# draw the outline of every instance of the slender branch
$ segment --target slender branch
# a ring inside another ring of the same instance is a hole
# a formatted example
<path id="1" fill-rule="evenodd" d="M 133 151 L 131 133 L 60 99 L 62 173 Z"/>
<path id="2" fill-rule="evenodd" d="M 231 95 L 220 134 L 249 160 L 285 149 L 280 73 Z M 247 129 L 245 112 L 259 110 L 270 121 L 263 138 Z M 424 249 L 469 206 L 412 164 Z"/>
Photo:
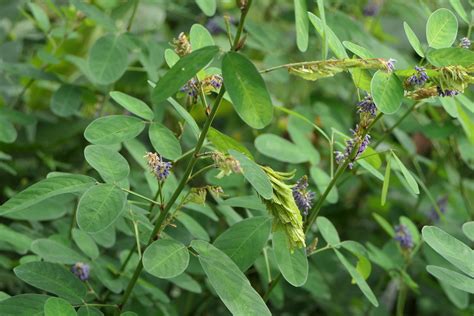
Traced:
<path id="1" fill-rule="evenodd" d="M 265 293 L 263 297 L 264 302 L 267 302 L 272 291 L 279 282 L 282 276 L 281 272 L 274 280 L 270 282 L 269 287 Z"/>
<path id="2" fill-rule="evenodd" d="M 190 181 L 200 174 L 206 171 L 216 167 L 215 163 L 210 165 L 206 166 L 197 171 L 189 177 L 188 182 Z"/>
<path id="3" fill-rule="evenodd" d="M 127 28 L 127 32 L 129 32 L 131 29 L 136 13 L 139 2 L 139 0 L 135 0 L 132 13 L 128 22 Z"/>

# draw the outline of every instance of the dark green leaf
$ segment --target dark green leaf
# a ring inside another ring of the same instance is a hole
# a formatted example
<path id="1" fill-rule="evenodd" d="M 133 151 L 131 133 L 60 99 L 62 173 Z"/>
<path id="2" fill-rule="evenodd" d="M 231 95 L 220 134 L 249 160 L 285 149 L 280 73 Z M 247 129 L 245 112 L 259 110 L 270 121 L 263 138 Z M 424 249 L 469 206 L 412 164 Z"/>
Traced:
<path id="1" fill-rule="evenodd" d="M 106 145 L 115 144 L 135 137 L 141 133 L 145 126 L 145 122 L 135 117 L 120 115 L 112 115 L 110 116 L 101 117 L 91 122 L 84 132 L 84 136 L 90 143 L 101 145 Z"/>
<path id="2" fill-rule="evenodd" d="M 309 160 L 307 156 L 296 145 L 285 139 L 276 135 L 272 134 L 260 134 L 255 140 L 255 146 L 259 152 L 267 156 L 280 161 L 287 162 L 295 164 L 305 162 Z"/>
<path id="3" fill-rule="evenodd" d="M 66 264 L 73 264 L 77 262 L 84 262 L 86 259 L 76 252 L 69 247 L 63 244 L 51 239 L 37 239 L 31 244 L 31 248 L 32 252 L 38 255 L 45 260 L 50 262 Z"/>
<path id="4" fill-rule="evenodd" d="M 426 35 L 428 43 L 430 46 L 437 49 L 440 48 L 450 47 L 454 42 L 456 38 L 458 27 L 458 22 L 456 16 L 449 10 L 444 8 L 440 8 L 431 14 L 427 22 L 426 29 Z"/>
<path id="5" fill-rule="evenodd" d="M 130 169 L 127 161 L 121 154 L 114 150 L 109 147 L 100 145 L 88 145 L 84 150 L 84 155 L 87 162 L 96 170 L 97 170 L 105 182 L 117 183 L 125 178 L 129 175 Z"/>
<path id="6" fill-rule="evenodd" d="M 120 105 L 132 113 L 140 117 L 150 121 L 154 119 L 154 114 L 152 110 L 148 106 L 145 102 L 141 101 L 141 100 L 118 91 L 110 92 L 110 96 Z"/>
<path id="7" fill-rule="evenodd" d="M 176 137 L 173 132 L 163 125 L 155 122 L 150 125 L 149 130 L 149 137 L 152 144 L 157 153 L 164 157 L 168 159 L 173 160 L 181 156 L 182 152 L 181 147 L 179 141 Z"/>
<path id="8" fill-rule="evenodd" d="M 46 302 L 44 306 L 44 316 L 73 316 L 77 315 L 76 311 L 70 303 L 63 299 L 54 297 L 50 297 Z"/>

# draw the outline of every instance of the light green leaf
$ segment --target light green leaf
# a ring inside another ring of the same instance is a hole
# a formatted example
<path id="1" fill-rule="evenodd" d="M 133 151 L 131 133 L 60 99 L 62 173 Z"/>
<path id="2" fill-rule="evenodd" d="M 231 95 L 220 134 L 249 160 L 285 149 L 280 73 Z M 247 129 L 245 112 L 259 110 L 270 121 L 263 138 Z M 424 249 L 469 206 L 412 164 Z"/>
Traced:
<path id="1" fill-rule="evenodd" d="M 200 130 L 196 122 L 192 116 L 190 115 L 188 111 L 172 98 L 168 98 L 167 101 L 172 105 L 175 110 L 185 121 L 188 124 L 192 131 L 196 139 L 198 139 L 200 135 Z"/>
<path id="2" fill-rule="evenodd" d="M 310 174 L 311 178 L 316 185 L 318 189 L 321 194 L 326 190 L 331 180 L 331 179 L 321 168 L 315 167 L 311 167 L 310 170 Z M 326 198 L 327 202 L 332 203 L 336 203 L 338 200 L 338 192 L 336 186 L 334 186 L 330 191 Z"/>
<path id="3" fill-rule="evenodd" d="M 259 216 L 246 219 L 235 224 L 218 236 L 213 245 L 218 248 L 228 255 L 232 259 L 242 272 L 245 272 L 255 261 L 260 254 L 267 241 L 271 231 L 272 218 L 265 216 Z"/>
<path id="4" fill-rule="evenodd" d="M 211 127 L 210 128 L 207 137 L 212 144 L 221 152 L 226 153 L 231 149 L 238 151 L 246 155 L 249 159 L 255 160 L 250 152 L 246 147 L 236 140 L 230 137 Z"/>
<path id="5" fill-rule="evenodd" d="M 110 96 L 120 105 L 127 110 L 136 115 L 147 120 L 152 121 L 154 117 L 154 113 L 145 102 L 141 101 L 141 100 L 118 91 L 110 92 Z"/>
<path id="6" fill-rule="evenodd" d="M 266 86 L 260 74 L 252 62 L 243 55 L 236 52 L 229 52 L 224 57 L 222 63 L 222 70 L 225 86 L 232 101 L 234 108 L 241 119 L 249 126 L 256 129 L 261 129 L 270 124 L 273 117 L 273 106 Z"/>
<path id="7" fill-rule="evenodd" d="M 99 184 L 86 191 L 79 201 L 77 212 L 77 225 L 84 231 L 90 233 L 96 233 L 104 230 L 116 221 L 125 208 L 126 200 L 126 194 L 121 190 L 115 186 L 110 184 Z"/>
<path id="8" fill-rule="evenodd" d="M 8 143 L 12 143 L 16 140 L 17 136 L 17 132 L 13 124 L 9 121 L 3 118 L 0 118 L 0 142 Z"/>
<path id="9" fill-rule="evenodd" d="M 316 223 L 318 228 L 322 236 L 327 243 L 331 245 L 336 245 L 340 243 L 341 242 L 337 231 L 334 225 L 325 217 L 320 216 L 316 218 Z"/>
<path id="10" fill-rule="evenodd" d="M 170 49 L 166 49 L 164 54 L 165 60 L 168 66 L 169 67 L 171 68 L 172 67 L 178 62 L 180 58 L 179 56 L 174 50 Z M 155 84 L 151 86 L 153 87 L 152 88 L 156 87 L 156 84 Z"/>
<path id="11" fill-rule="evenodd" d="M 383 185 L 382 187 L 381 200 L 381 204 L 382 206 L 385 205 L 388 192 L 389 185 L 390 181 L 391 169 L 391 162 L 390 155 L 388 155 L 387 158 L 387 164 L 385 172 Z"/>
<path id="12" fill-rule="evenodd" d="M 85 137 L 90 143 L 101 145 L 106 145 L 115 144 L 135 137 L 141 133 L 145 126 L 145 122 L 135 117 L 122 115 L 112 115 L 99 118 L 90 123 L 84 132 Z"/>
<path id="13" fill-rule="evenodd" d="M 96 244 L 94 240 L 90 235 L 83 231 L 75 228 L 72 231 L 72 237 L 74 241 L 80 250 L 90 258 L 93 260 L 97 258 L 99 255 L 99 249 Z"/>
<path id="14" fill-rule="evenodd" d="M 44 306 L 44 316 L 73 316 L 77 315 L 77 314 L 73 306 L 67 301 L 63 299 L 55 297 L 50 297 L 46 302 Z"/>
<path id="15" fill-rule="evenodd" d="M 66 175 L 64 176 L 48 178 L 36 183 L 15 195 L 2 205 L 0 207 L 0 215 L 6 214 L 22 210 L 26 208 L 49 198 L 55 196 L 67 193 L 71 193 L 82 192 L 94 184 L 95 180 L 89 177 L 80 175 Z"/>
<path id="16" fill-rule="evenodd" d="M 365 280 L 364 278 L 348 260 L 336 249 L 334 249 L 338 258 L 344 266 L 356 283 L 362 292 L 371 303 L 376 307 L 379 305 L 377 299 Z"/>
<path id="17" fill-rule="evenodd" d="M 271 315 L 271 313 L 261 297 L 252 287 L 250 283 L 243 273 L 239 270 L 238 266 L 223 252 L 207 242 L 198 240 L 191 241 L 191 247 L 199 254 L 199 261 L 203 269 L 207 276 L 210 283 L 222 301 L 232 314 L 241 316 L 248 315 L 257 315 L 262 316 L 267 315 Z"/>
<path id="18" fill-rule="evenodd" d="M 309 26 L 309 22 L 307 14 L 307 9 L 306 0 L 294 0 L 295 21 L 296 33 L 297 46 L 300 51 L 303 52 L 307 51 L 308 46 Z"/>
<path id="19" fill-rule="evenodd" d="M 409 23 L 404 22 L 404 30 L 410 44 L 417 54 L 421 57 L 425 57 L 423 49 L 421 44 L 420 41 L 417 36 L 408 24 Z"/>
<path id="20" fill-rule="evenodd" d="M 51 262 L 65 264 L 73 264 L 77 262 L 84 262 L 86 259 L 75 251 L 69 247 L 65 245 L 54 240 L 48 239 L 37 239 L 31 244 L 31 248 L 32 252 L 36 254 L 45 260 Z"/>
<path id="21" fill-rule="evenodd" d="M 370 58 L 375 58 L 376 56 L 366 48 L 356 44 L 349 41 L 344 41 L 343 44 L 347 49 L 357 56 L 361 58 L 367 59 Z"/>
<path id="22" fill-rule="evenodd" d="M 28 5 L 37 23 L 39 28 L 45 33 L 47 33 L 50 28 L 50 22 L 48 16 L 41 6 L 31 2 L 29 2 Z"/>
<path id="23" fill-rule="evenodd" d="M 156 152 L 165 158 L 173 160 L 181 156 L 182 150 L 179 141 L 171 130 L 170 130 L 165 126 L 159 123 L 154 122 L 150 125 L 149 130 L 149 138 Z"/>
<path id="24" fill-rule="evenodd" d="M 145 271 L 159 278 L 167 279 L 175 277 L 183 273 L 189 263 L 189 253 L 186 246 L 179 242 L 173 239 L 159 239 L 147 247 L 143 255 L 143 264 Z"/>
<path id="25" fill-rule="evenodd" d="M 444 282 L 449 285 L 461 290 L 469 293 L 474 294 L 474 279 L 470 278 L 465 275 L 452 270 L 441 267 L 430 265 L 429 264 L 426 268 L 428 272 L 434 276 L 438 279 Z"/>
<path id="26" fill-rule="evenodd" d="M 196 2 L 196 3 L 203 12 L 204 14 L 208 16 L 212 16 L 215 14 L 217 5 L 216 4 L 216 0 L 195 0 Z"/>
<path id="27" fill-rule="evenodd" d="M 202 69 L 210 63 L 219 50 L 217 46 L 209 46 L 194 51 L 191 53 L 183 57 L 174 65 L 171 68 L 157 83 L 152 93 L 152 101 L 157 104 L 166 100 L 182 87 L 184 85 Z"/>
<path id="28" fill-rule="evenodd" d="M 74 275 L 59 264 L 47 262 L 30 262 L 16 267 L 14 270 L 16 276 L 23 281 L 37 288 L 55 294 L 68 300 L 74 304 L 78 304 L 82 303 L 87 291 L 85 285 Z"/>
<path id="29" fill-rule="evenodd" d="M 278 267 L 284 278 L 292 285 L 296 287 L 299 287 L 305 284 L 308 276 L 308 262 L 305 248 L 298 248 L 291 251 L 287 236 L 284 231 L 278 230 L 273 232 L 273 248 Z"/>
<path id="30" fill-rule="evenodd" d="M 389 236 L 393 238 L 395 236 L 395 232 L 391 224 L 384 218 L 378 214 L 376 213 L 372 213 L 372 215 L 374 218 L 378 223 L 384 230 Z"/>
<path id="31" fill-rule="evenodd" d="M 334 32 L 327 26 L 324 29 L 324 25 L 320 18 L 310 12 L 308 12 L 309 19 L 315 28 L 318 33 L 321 37 L 326 34 L 327 39 L 329 47 L 336 57 L 340 59 L 346 58 L 350 57 L 347 54 L 343 45 Z"/>
<path id="32" fill-rule="evenodd" d="M 396 154 L 392 151 L 392 154 L 395 159 L 395 161 L 402 172 L 402 173 L 407 184 L 411 190 L 414 194 L 420 194 L 418 184 L 413 176 L 410 172 L 401 161 Z"/>
<path id="33" fill-rule="evenodd" d="M 449 0 L 450 3 L 453 8 L 456 12 L 462 19 L 465 23 L 470 24 L 470 20 L 469 22 L 468 16 L 461 2 L 461 0 Z"/>
<path id="34" fill-rule="evenodd" d="M 463 224 L 462 229 L 465 235 L 472 241 L 474 241 L 474 221 L 470 221 Z"/>
<path id="35" fill-rule="evenodd" d="M 96 83 L 103 85 L 108 85 L 118 80 L 126 71 L 128 64 L 128 52 L 124 37 L 122 35 L 118 36 L 109 34 L 98 39 L 93 45 L 90 50 L 87 62 L 90 75 L 91 75 Z"/>
<path id="36" fill-rule="evenodd" d="M 192 49 L 195 50 L 208 46 L 212 46 L 215 45 L 214 41 L 211 34 L 209 32 L 205 27 L 199 24 L 193 24 L 190 31 L 190 41 Z"/>
<path id="37" fill-rule="evenodd" d="M 175 277 L 168 279 L 168 280 L 176 285 L 181 288 L 191 292 L 194 293 L 198 293 L 196 294 L 202 293 L 202 289 L 199 283 L 186 273 L 181 273 L 181 274 Z"/>
<path id="38" fill-rule="evenodd" d="M 243 175 L 252 186 L 257 192 L 261 196 L 265 199 L 270 199 L 273 195 L 273 189 L 270 181 L 266 173 L 254 162 L 248 158 L 243 154 L 234 150 L 229 150 L 229 154 L 230 154 L 239 161 L 242 171 Z"/>
<path id="39" fill-rule="evenodd" d="M 53 113 L 59 116 L 63 117 L 67 117 L 72 115 L 77 112 L 81 104 L 81 99 L 82 93 L 80 88 L 76 86 L 65 84 L 66 85 L 61 85 L 59 89 L 55 91 L 52 97 L 50 106 Z"/>
<path id="40" fill-rule="evenodd" d="M 23 253 L 27 252 L 30 248 L 32 241 L 32 239 L 26 235 L 22 233 L 18 232 L 11 228 L 5 225 L 0 224 L 0 241 L 5 242 L 10 244 L 14 247 L 15 251 L 19 253 Z"/>
<path id="41" fill-rule="evenodd" d="M 43 315 L 44 305 L 49 296 L 37 294 L 20 294 L 0 301 L 0 315 L 5 316 L 37 316 Z"/>
<path id="42" fill-rule="evenodd" d="M 427 54 L 427 59 L 433 66 L 440 67 L 448 66 L 453 65 L 457 65 L 465 67 L 470 67 L 474 65 L 474 51 L 468 49 L 456 47 L 451 47 L 449 48 L 444 48 L 440 49 L 432 50 Z"/>
<path id="43" fill-rule="evenodd" d="M 422 230 L 422 235 L 425 242 L 439 254 L 462 271 L 472 277 L 474 277 L 474 251 L 465 244 L 439 228 L 434 226 L 425 226 Z"/>
<path id="44" fill-rule="evenodd" d="M 431 14 L 427 22 L 426 27 L 426 35 L 429 46 L 437 49 L 440 48 L 450 47 L 454 42 L 456 38 L 457 34 L 458 26 L 458 22 L 456 16 L 449 10 L 444 8 L 440 8 Z"/>
<path id="45" fill-rule="evenodd" d="M 258 151 L 267 156 L 279 161 L 287 162 L 296 164 L 308 161 L 308 157 L 297 146 L 291 142 L 279 136 L 272 134 L 260 134 L 255 140 L 255 146 Z"/>
<path id="46" fill-rule="evenodd" d="M 107 146 L 97 145 L 88 145 L 84 150 L 84 155 L 87 162 L 96 170 L 97 170 L 105 182 L 117 183 L 125 178 L 129 176 L 130 169 L 129 165 L 127 161 L 121 154 Z"/>
<path id="47" fill-rule="evenodd" d="M 404 90 L 402 84 L 400 80 L 394 73 L 390 73 L 382 70 L 378 70 L 374 75 L 371 82 L 371 92 L 373 100 L 377 107 L 382 113 L 387 114 L 392 114 L 398 111 L 401 105 L 402 99 L 404 94 Z"/>

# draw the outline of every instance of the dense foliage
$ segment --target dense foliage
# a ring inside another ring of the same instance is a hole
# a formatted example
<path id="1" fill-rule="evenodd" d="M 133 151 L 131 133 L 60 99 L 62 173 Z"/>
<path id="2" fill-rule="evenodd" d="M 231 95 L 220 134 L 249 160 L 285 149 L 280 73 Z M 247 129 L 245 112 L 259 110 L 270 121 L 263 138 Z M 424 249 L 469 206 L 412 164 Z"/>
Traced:
<path id="1" fill-rule="evenodd" d="M 474 18 L 474 1 L 450 0 L 293 0 L 128 0 L 45 0 L 1 1 L 0 6 L 0 315 L 299 315 L 473 315 L 474 307 L 469 295 L 474 292 L 474 147 L 474 54 L 470 39 Z"/>

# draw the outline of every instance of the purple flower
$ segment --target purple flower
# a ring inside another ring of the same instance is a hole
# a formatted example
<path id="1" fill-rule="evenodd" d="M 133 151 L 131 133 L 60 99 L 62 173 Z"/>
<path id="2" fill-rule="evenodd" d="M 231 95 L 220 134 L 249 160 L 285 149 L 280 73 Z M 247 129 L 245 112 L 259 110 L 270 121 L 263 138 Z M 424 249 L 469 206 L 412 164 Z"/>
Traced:
<path id="1" fill-rule="evenodd" d="M 71 268 L 71 272 L 75 275 L 82 281 L 87 281 L 89 277 L 90 269 L 89 265 L 81 262 L 76 262 Z"/>
<path id="2" fill-rule="evenodd" d="M 409 77 L 407 80 L 408 83 L 413 86 L 422 85 L 429 79 L 429 77 L 426 72 L 424 67 L 421 67 L 415 66 L 415 71 L 416 69 L 417 73 Z"/>
<path id="3" fill-rule="evenodd" d="M 215 74 L 217 75 L 212 75 L 209 80 L 210 85 L 216 89 L 216 90 L 220 89 L 222 85 L 223 79 L 221 75 Z"/>
<path id="4" fill-rule="evenodd" d="M 308 189 L 308 180 L 307 176 L 302 176 L 304 177 L 300 178 L 292 189 L 293 196 L 296 204 L 301 212 L 305 215 L 307 215 L 309 210 L 312 208 L 312 203 L 315 196 L 315 193 Z"/>
<path id="5" fill-rule="evenodd" d="M 346 146 L 344 152 L 336 151 L 334 152 L 335 156 L 335 160 L 337 164 L 343 163 L 346 159 L 350 158 L 351 154 L 356 146 L 359 145 L 356 155 L 348 165 L 349 169 L 353 169 L 354 162 L 366 149 L 370 143 L 370 139 L 371 139 L 370 135 L 365 135 L 363 139 L 361 135 L 363 133 L 360 129 L 359 125 L 357 125 L 355 130 L 351 130 L 352 135 L 353 133 L 353 138 L 346 140 Z"/>
<path id="6" fill-rule="evenodd" d="M 148 152 L 145 156 L 148 160 L 147 163 L 151 170 L 159 181 L 163 181 L 166 180 L 170 173 L 170 171 L 172 167 L 172 163 L 171 162 L 167 162 L 162 159 L 162 157 L 155 153 Z"/>
<path id="7" fill-rule="evenodd" d="M 180 89 L 181 92 L 186 92 L 189 97 L 196 98 L 198 95 L 198 83 L 196 79 L 194 78 L 193 78 L 190 80 L 182 87 Z"/>
<path id="8" fill-rule="evenodd" d="M 438 199 L 437 202 L 438 207 L 442 214 L 445 214 L 447 209 L 447 204 L 448 200 L 447 196 L 445 196 Z M 440 217 L 438 213 L 435 209 L 436 208 L 432 207 L 428 215 L 429 219 L 433 222 L 435 223 L 439 221 Z"/>
<path id="9" fill-rule="evenodd" d="M 414 244 L 413 243 L 412 237 L 408 229 L 405 225 L 402 224 L 395 227 L 396 236 L 393 238 L 398 241 L 402 249 L 406 249 L 405 250 L 413 248 Z"/>
<path id="10" fill-rule="evenodd" d="M 395 64 L 396 60 L 391 58 L 386 62 L 387 71 L 388 70 L 389 72 L 393 72 L 395 69 Z"/>
<path id="11" fill-rule="evenodd" d="M 471 45 L 471 41 L 466 37 L 462 37 L 464 38 L 461 38 L 459 45 L 462 49 L 463 48 L 469 49 Z"/>
<path id="12" fill-rule="evenodd" d="M 374 1 L 370 1 L 363 9 L 363 15 L 369 17 L 370 17 L 374 16 L 378 14 L 380 10 L 380 4 Z"/>
<path id="13" fill-rule="evenodd" d="M 373 117 L 375 117 L 377 113 L 377 109 L 374 102 L 373 101 L 372 97 L 369 95 L 367 95 L 362 101 L 358 102 L 356 106 L 358 107 L 357 113 L 367 113 L 371 115 Z"/>
<path id="14" fill-rule="evenodd" d="M 438 96 L 443 97 L 451 97 L 455 96 L 459 94 L 459 91 L 455 90 L 451 90 L 449 89 L 443 90 L 441 87 L 437 86 L 437 90 Z"/>

